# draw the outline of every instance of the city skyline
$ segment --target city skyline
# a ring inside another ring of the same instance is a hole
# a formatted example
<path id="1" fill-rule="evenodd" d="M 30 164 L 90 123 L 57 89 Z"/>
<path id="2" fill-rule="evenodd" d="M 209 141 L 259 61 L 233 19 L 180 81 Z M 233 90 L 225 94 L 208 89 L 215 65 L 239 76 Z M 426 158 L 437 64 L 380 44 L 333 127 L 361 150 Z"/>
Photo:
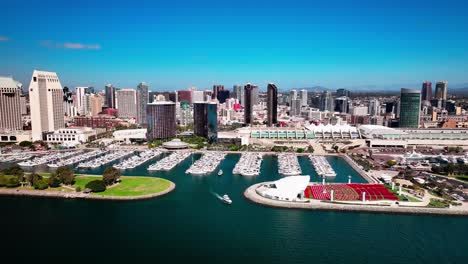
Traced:
<path id="1" fill-rule="evenodd" d="M 418 88 L 423 81 L 449 80 L 450 88 L 466 88 L 468 81 L 464 75 L 467 70 L 468 19 L 463 14 L 467 4 L 459 1 L 438 2 L 394 1 L 390 4 L 361 1 L 350 3 L 343 1 L 333 4 L 299 1 L 294 4 L 279 1 L 250 3 L 246 1 L 226 2 L 207 1 L 191 3 L 144 2 L 137 6 L 123 5 L 119 3 L 109 6 L 102 3 L 81 2 L 73 6 L 74 13 L 69 12 L 70 7 L 57 1 L 40 2 L 43 7 L 43 20 L 34 20 L 35 4 L 23 5 L 13 2 L 5 3 L 7 26 L 0 27 L 0 54 L 4 59 L 0 64 L 0 75 L 10 75 L 24 84 L 28 83 L 31 72 L 35 69 L 55 71 L 60 75 L 64 86 L 93 86 L 101 90 L 107 82 L 123 88 L 132 88 L 144 80 L 155 90 L 181 90 L 192 86 L 208 90 L 214 83 L 229 86 L 236 84 L 257 83 L 263 91 L 269 82 L 273 82 L 283 89 L 322 86 L 332 89 L 338 88 L 361 89 L 368 87 L 397 90 L 403 87 Z M 41 29 L 41 34 L 31 34 L 28 22 Z M 87 15 L 85 20 L 79 18 L 85 11 Z M 446 41 L 436 41 L 442 35 Z M 433 38 L 429 43 L 420 40 Z M 17 14 L 23 14 L 22 19 L 17 19 Z"/>

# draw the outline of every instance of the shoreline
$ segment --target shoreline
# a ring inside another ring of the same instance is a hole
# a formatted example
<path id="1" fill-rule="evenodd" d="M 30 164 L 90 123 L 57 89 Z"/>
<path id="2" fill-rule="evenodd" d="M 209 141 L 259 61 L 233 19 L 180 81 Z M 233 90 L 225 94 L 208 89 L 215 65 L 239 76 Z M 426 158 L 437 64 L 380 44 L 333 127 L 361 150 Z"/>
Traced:
<path id="1" fill-rule="evenodd" d="M 335 203 L 318 201 L 315 203 L 306 202 L 308 203 L 291 202 L 274 200 L 263 197 L 256 193 L 256 188 L 265 183 L 257 183 L 246 189 L 243 194 L 246 199 L 252 202 L 263 206 L 281 208 L 289 209 L 312 210 L 329 211 L 352 212 L 380 213 L 387 214 L 412 214 L 439 215 L 462 216 L 468 216 L 468 211 L 455 209 L 436 208 L 420 207 L 401 207 L 366 205 L 356 205 L 339 203 Z"/>
<path id="2" fill-rule="evenodd" d="M 122 201 L 143 200 L 150 199 L 158 197 L 163 196 L 171 192 L 176 188 L 176 184 L 168 180 L 170 184 L 168 188 L 160 192 L 152 194 L 141 195 L 137 196 L 116 196 L 95 194 L 91 193 L 87 194 L 80 192 L 81 193 L 71 192 L 45 191 L 41 190 L 24 190 L 12 188 L 13 189 L 0 189 L 0 196 L 13 196 L 30 197 L 53 198 L 72 199 L 95 200 L 103 200 Z"/>

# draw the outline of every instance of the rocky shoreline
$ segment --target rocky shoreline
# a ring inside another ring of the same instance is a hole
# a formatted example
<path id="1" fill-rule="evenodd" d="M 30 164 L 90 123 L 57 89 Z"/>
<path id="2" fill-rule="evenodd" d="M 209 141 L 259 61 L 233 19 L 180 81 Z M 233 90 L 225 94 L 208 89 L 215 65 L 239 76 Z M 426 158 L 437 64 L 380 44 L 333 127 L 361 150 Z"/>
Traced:
<path id="1" fill-rule="evenodd" d="M 174 182 L 170 182 L 170 186 L 162 192 L 152 194 L 136 196 L 112 196 L 95 194 L 91 193 L 87 194 L 83 193 L 67 192 L 60 192 L 48 191 L 32 190 L 10 189 L 0 189 L 0 196 L 13 196 L 34 197 L 51 198 L 74 199 L 102 200 L 124 201 L 141 200 L 149 199 L 159 197 L 167 194 L 173 191 L 176 186 Z"/>
<path id="2" fill-rule="evenodd" d="M 318 201 L 313 203 L 304 203 L 281 201 L 269 199 L 261 196 L 255 191 L 263 183 L 259 183 L 248 187 L 244 193 L 244 197 L 251 201 L 251 202 L 265 206 L 281 208 L 315 210 L 325 210 L 349 212 L 364 212 L 375 213 L 398 214 L 419 214 L 442 215 L 464 216 L 468 216 L 468 211 L 455 208 L 447 209 L 442 208 L 412 207 L 377 206 L 373 205 L 359 205 L 325 202 Z"/>

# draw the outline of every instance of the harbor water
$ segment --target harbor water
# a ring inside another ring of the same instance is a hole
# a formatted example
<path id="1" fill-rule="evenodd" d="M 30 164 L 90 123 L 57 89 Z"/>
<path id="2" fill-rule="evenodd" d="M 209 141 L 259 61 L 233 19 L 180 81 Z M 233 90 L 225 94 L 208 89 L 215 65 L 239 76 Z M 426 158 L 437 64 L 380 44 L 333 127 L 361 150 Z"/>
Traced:
<path id="1" fill-rule="evenodd" d="M 17 197 L 0 197 L 0 205 L 3 246 L 1 250 L 17 263 L 41 261 L 120 263 L 303 263 L 463 263 L 468 259 L 465 240 L 468 235 L 467 219 L 462 217 L 357 213 L 291 210 L 266 207 L 251 203 L 243 197 L 244 189 L 255 183 L 279 179 L 277 159 L 273 156 L 264 156 L 260 176 L 250 177 L 232 175 L 232 171 L 240 155 L 228 154 L 219 167 L 225 173 L 219 177 L 216 170 L 210 175 L 198 176 L 184 174 L 193 162 L 201 156 L 196 153 L 193 158 L 188 158 L 169 172 L 149 172 L 145 169 L 165 155 L 152 160 L 133 170 L 126 171 L 124 175 L 147 175 L 166 178 L 176 183 L 176 189 L 168 195 L 154 199 L 128 202 L 49 199 Z M 347 182 L 349 174 L 353 182 L 365 182 L 343 159 L 336 157 L 327 157 L 338 175 L 331 182 Z M 320 181 L 306 156 L 298 158 L 303 174 L 311 175 L 311 181 Z M 233 205 L 225 205 L 215 195 L 228 194 L 233 201 Z M 78 170 L 79 173 L 102 173 L 102 169 Z"/>

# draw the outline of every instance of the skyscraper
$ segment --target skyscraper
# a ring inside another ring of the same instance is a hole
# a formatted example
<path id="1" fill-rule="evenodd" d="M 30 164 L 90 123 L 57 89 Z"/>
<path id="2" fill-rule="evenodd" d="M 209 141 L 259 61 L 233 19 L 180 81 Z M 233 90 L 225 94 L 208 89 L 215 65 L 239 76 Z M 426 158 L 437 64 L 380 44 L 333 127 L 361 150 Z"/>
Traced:
<path id="1" fill-rule="evenodd" d="M 212 99 L 218 99 L 219 101 L 218 96 L 219 92 L 224 90 L 224 86 L 222 85 L 213 85 L 213 88 Z"/>
<path id="2" fill-rule="evenodd" d="M 327 111 L 332 112 L 333 110 L 333 99 L 332 95 L 330 91 L 323 91 L 320 97 L 320 110 L 323 111 Z"/>
<path id="3" fill-rule="evenodd" d="M 421 92 L 421 100 L 424 101 L 430 101 L 432 98 L 432 83 L 428 81 L 424 82 L 423 81 Z"/>
<path id="4" fill-rule="evenodd" d="M 267 122 L 268 126 L 272 126 L 276 124 L 277 122 L 277 105 L 278 101 L 277 96 L 278 90 L 276 85 L 272 83 L 269 83 L 267 87 Z"/>
<path id="5" fill-rule="evenodd" d="M 199 102 L 194 102 L 193 106 L 194 112 L 194 135 L 207 138 L 209 142 L 217 142 L 217 128 L 218 130 L 217 121 L 217 103 Z"/>
<path id="6" fill-rule="evenodd" d="M 447 88 L 448 82 L 446 81 L 436 82 L 436 88 L 435 92 L 436 94 L 435 98 L 441 100 L 447 100 Z"/>
<path id="7" fill-rule="evenodd" d="M 234 97 L 239 100 L 239 103 L 243 106 L 245 106 L 244 101 L 244 88 L 240 85 L 234 85 L 233 87 Z"/>
<path id="8" fill-rule="evenodd" d="M 334 111 L 337 112 L 344 113 L 348 113 L 349 111 L 349 104 L 348 99 L 346 96 L 342 96 L 335 99 L 335 104 Z"/>
<path id="9" fill-rule="evenodd" d="M 290 110 L 290 116 L 300 116 L 301 114 L 301 110 L 302 100 L 300 99 L 294 99 L 291 101 Z"/>
<path id="10" fill-rule="evenodd" d="M 106 98 L 105 102 L 107 106 L 107 107 L 111 108 L 115 108 L 115 88 L 111 85 L 113 84 L 109 84 L 105 86 L 105 98 Z"/>
<path id="11" fill-rule="evenodd" d="M 244 123 L 247 124 L 252 124 L 253 122 L 253 108 L 254 104 L 253 99 L 253 94 L 254 86 L 249 83 L 247 83 L 244 87 L 244 99 L 245 103 L 244 110 Z"/>
<path id="12" fill-rule="evenodd" d="M 190 90 L 181 90 L 177 92 L 178 96 L 178 101 L 182 103 L 183 101 L 187 101 L 190 104 L 192 104 L 192 91 Z"/>
<path id="13" fill-rule="evenodd" d="M 219 92 L 218 90 L 217 98 L 220 104 L 221 103 L 225 103 L 228 98 L 230 98 L 230 91 L 228 90 L 220 90 Z"/>
<path id="14" fill-rule="evenodd" d="M 259 102 L 259 90 L 257 85 L 252 85 L 252 103 L 253 105 L 257 105 Z"/>
<path id="15" fill-rule="evenodd" d="M 302 106 L 307 106 L 308 104 L 308 94 L 307 90 L 304 89 L 300 91 L 300 97 Z"/>
<path id="16" fill-rule="evenodd" d="M 401 88 L 400 107 L 400 117 L 399 126 L 403 128 L 418 128 L 419 126 L 420 113 L 421 97 L 421 91 L 419 90 Z"/>
<path id="17" fill-rule="evenodd" d="M 142 82 L 138 84 L 136 93 L 137 101 L 136 99 L 137 105 L 137 123 L 146 127 L 147 121 L 146 105 L 147 105 L 149 101 L 148 85 L 146 83 Z"/>
<path id="18" fill-rule="evenodd" d="M 33 141 L 44 140 L 43 133 L 44 132 L 54 131 L 65 127 L 63 103 L 63 90 L 56 72 L 47 72 L 34 70 L 32 76 L 29 89 L 31 116 L 32 136 Z"/>
<path id="19" fill-rule="evenodd" d="M 297 99 L 297 90 L 293 90 L 295 89 L 291 90 L 290 89 L 289 96 L 289 102 L 290 106 L 292 105 L 292 101 L 296 99 Z"/>
<path id="20" fill-rule="evenodd" d="M 368 111 L 368 112 L 371 116 L 375 116 L 380 114 L 380 103 L 378 99 L 377 99 L 374 98 L 369 100 Z"/>
<path id="21" fill-rule="evenodd" d="M 168 138 L 175 137 L 176 133 L 176 107 L 175 103 L 171 102 L 154 102 L 147 105 L 148 130 L 147 134 L 148 142 L 156 139 L 164 139 Z"/>
<path id="22" fill-rule="evenodd" d="M 134 89 L 133 89 L 122 89 L 115 91 L 116 103 L 116 108 L 118 111 L 118 116 L 121 118 L 127 119 L 136 118 L 137 116 L 136 92 Z"/>
<path id="23" fill-rule="evenodd" d="M 337 89 L 336 96 L 338 97 L 342 97 L 344 96 L 349 97 L 351 96 L 351 92 L 349 90 L 342 88 L 341 89 Z"/>
<path id="24" fill-rule="evenodd" d="M 89 115 L 93 116 L 97 116 L 101 111 L 102 113 L 102 108 L 103 104 L 101 96 L 96 94 L 90 94 L 89 96 L 88 94 L 88 99 Z"/>
<path id="25" fill-rule="evenodd" d="M 18 130 L 22 130 L 21 107 L 20 94 L 21 96 L 21 88 L 20 84 L 11 77 L 4 77 L 0 76 L 0 131 L 5 130 L 11 131 Z"/>

